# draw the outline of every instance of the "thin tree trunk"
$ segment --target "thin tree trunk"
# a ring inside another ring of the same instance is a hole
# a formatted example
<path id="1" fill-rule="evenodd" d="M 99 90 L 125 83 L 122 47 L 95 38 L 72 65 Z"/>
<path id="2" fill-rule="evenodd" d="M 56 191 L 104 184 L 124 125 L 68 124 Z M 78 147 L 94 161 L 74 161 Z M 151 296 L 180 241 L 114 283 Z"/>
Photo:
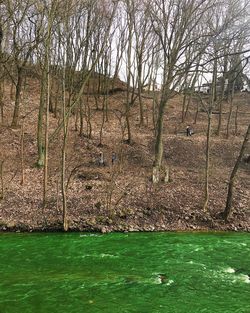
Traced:
<path id="1" fill-rule="evenodd" d="M 56 212 L 58 212 L 59 204 L 59 178 L 57 179 L 56 192 Z"/>
<path id="2" fill-rule="evenodd" d="M 102 146 L 103 130 L 104 125 L 105 121 L 105 109 L 104 111 L 105 102 L 106 94 L 103 98 L 102 113 L 102 120 L 99 136 L 99 144 L 100 148 Z"/>
<path id="3" fill-rule="evenodd" d="M 1 192 L 0 199 L 4 199 L 4 188 L 3 173 L 3 169 L 4 161 L 0 161 L 0 174 L 1 188 Z"/>
<path id="4" fill-rule="evenodd" d="M 84 119 L 83 104 L 83 97 L 82 97 L 79 104 L 80 121 L 80 128 L 79 135 L 82 137 L 84 133 Z"/>
<path id="5" fill-rule="evenodd" d="M 238 104 L 236 109 L 235 116 L 235 136 L 237 136 L 238 132 L 238 111 L 239 107 Z"/>
<path id="6" fill-rule="evenodd" d="M 23 122 L 21 126 L 21 147 L 20 151 L 21 155 L 21 180 L 20 184 L 23 185 L 24 183 L 24 127 Z"/>
<path id="7" fill-rule="evenodd" d="M 49 64 L 49 58 L 47 58 L 47 66 L 46 64 L 47 70 L 47 93 L 46 106 L 45 125 L 45 138 L 44 157 L 44 172 L 43 191 L 43 209 L 45 209 L 47 202 L 47 196 L 48 172 L 48 157 L 49 141 L 48 137 L 49 123 L 49 110 L 50 90 L 50 83 Z"/>
<path id="8" fill-rule="evenodd" d="M 3 109 L 4 105 L 3 101 L 4 95 L 4 76 L 3 65 L 1 64 L 2 60 L 2 43 L 3 33 L 2 24 L 0 21 L 0 78 L 1 76 L 0 85 L 0 105 L 1 123 L 3 123 L 4 117 Z"/>
<path id="9" fill-rule="evenodd" d="M 13 100 L 14 100 L 14 93 L 15 85 L 12 81 L 10 91 L 10 99 Z"/>
<path id="10" fill-rule="evenodd" d="M 218 125 L 216 134 L 219 136 L 220 134 L 222 122 L 222 101 L 219 101 L 219 110 Z"/>
<path id="11" fill-rule="evenodd" d="M 66 119 L 66 105 L 65 92 L 66 94 L 65 81 L 66 77 L 65 76 L 65 70 L 64 68 L 63 88 L 63 93 L 64 97 L 63 100 L 63 136 L 62 157 L 62 172 L 61 181 L 62 193 L 63 213 L 63 229 L 64 231 L 68 231 L 68 227 L 67 210 L 67 198 L 65 185 L 65 181 L 66 161 L 66 153 L 67 137 L 67 133 L 68 129 Z"/>
<path id="12" fill-rule="evenodd" d="M 185 115 L 186 100 L 186 96 L 187 98 L 186 93 L 185 91 L 184 94 L 182 104 L 182 120 L 181 118 L 182 123 L 184 123 Z"/>
<path id="13" fill-rule="evenodd" d="M 4 119 L 4 100 L 3 102 L 4 96 L 4 78 L 1 82 L 0 80 L 0 108 L 1 122 L 3 125 Z M 1 64 L 0 66 L 1 68 Z M 0 72 L 1 74 L 1 70 Z"/>
<path id="14" fill-rule="evenodd" d="M 78 127 L 79 113 L 79 106 L 76 107 L 75 122 L 75 131 L 78 131 Z"/>
<path id="15" fill-rule="evenodd" d="M 57 118 L 57 117 L 58 111 L 57 113 L 58 109 L 58 104 L 59 94 L 59 90 L 60 86 L 58 82 L 57 85 L 55 99 L 55 104 L 54 113 L 54 117 Z"/>
<path id="16" fill-rule="evenodd" d="M 205 177 L 205 194 L 203 207 L 203 211 L 206 212 L 208 208 L 209 194 L 209 176 L 210 158 L 210 145 L 211 127 L 211 117 L 212 115 L 210 111 L 208 114 L 208 120 L 207 133 L 206 152 L 206 158 Z"/>
<path id="17" fill-rule="evenodd" d="M 230 216 L 232 212 L 232 203 L 234 187 L 235 180 L 237 172 L 245 150 L 249 139 L 250 131 L 250 125 L 249 123 L 248 127 L 244 140 L 242 144 L 240 152 L 233 169 L 230 178 L 228 188 L 227 200 L 225 209 L 223 213 L 223 216 L 226 221 L 227 221 Z"/>
<path id="18" fill-rule="evenodd" d="M 89 101 L 89 83 L 88 85 L 88 90 L 86 102 L 86 107 L 87 115 L 86 113 L 87 123 L 87 131 L 88 129 L 87 134 L 88 138 L 91 139 L 92 135 L 92 131 L 91 116 L 91 109 Z"/>
<path id="19" fill-rule="evenodd" d="M 230 100 L 230 107 L 229 114 L 227 122 L 226 135 L 227 139 L 229 138 L 230 130 L 229 132 L 230 127 L 231 117 L 232 117 L 233 105 L 234 92 L 235 84 L 235 79 L 232 85 L 232 90 Z"/>
<path id="20" fill-rule="evenodd" d="M 55 3 L 54 2 L 48 16 L 48 24 L 45 45 L 46 48 L 45 53 L 45 62 L 47 90 L 46 91 L 46 107 L 45 128 L 45 135 L 44 164 L 43 195 L 43 210 L 45 210 L 47 204 L 47 200 L 48 178 L 48 161 L 49 139 L 49 114 L 50 92 L 50 61 L 51 33 L 53 20 L 55 7 L 54 8 Z"/>
<path id="21" fill-rule="evenodd" d="M 197 122 L 199 110 L 199 103 L 197 100 L 196 107 L 196 111 L 194 120 L 194 124 L 198 123 Z"/>
<path id="22" fill-rule="evenodd" d="M 44 151 L 43 132 L 43 120 L 45 101 L 45 92 L 46 74 L 46 70 L 44 67 L 43 72 L 42 78 L 43 76 L 43 78 L 41 82 L 40 97 L 40 102 L 38 115 L 37 134 L 37 143 L 38 155 L 37 166 L 40 168 L 44 167 Z"/>
<path id="23" fill-rule="evenodd" d="M 222 92 L 221 99 L 219 103 L 219 114 L 218 125 L 216 134 L 219 136 L 221 131 L 222 121 L 222 117 L 223 103 L 222 103 L 225 97 L 226 86 L 225 85 L 226 81 L 225 76 L 227 72 L 228 62 L 228 57 L 226 56 L 224 58 L 224 67 L 222 81 Z M 226 54 L 226 50 L 225 53 Z"/>
<path id="24" fill-rule="evenodd" d="M 205 194 L 204 199 L 203 210 L 205 213 L 208 209 L 209 195 L 209 179 L 210 159 L 210 142 L 211 132 L 212 116 L 212 112 L 214 105 L 216 97 L 217 75 L 217 60 L 214 61 L 213 73 L 212 88 L 210 100 L 208 105 L 209 105 L 208 109 L 207 110 L 208 119 L 207 132 L 206 153 L 206 157 L 205 178 Z"/>
<path id="25" fill-rule="evenodd" d="M 156 133 L 155 152 L 155 158 L 153 168 L 153 174 L 152 179 L 153 183 L 158 183 L 160 179 L 160 169 L 162 164 L 163 150 L 163 126 L 164 110 L 167 102 L 163 96 L 162 97 L 161 102 L 160 102 L 157 122 Z"/>
<path id="26" fill-rule="evenodd" d="M 184 122 L 187 116 L 187 114 L 189 110 L 190 105 L 192 101 L 193 92 L 191 90 L 191 93 L 188 98 L 188 102 L 186 106 L 186 109 L 184 115 Z"/>
<path id="27" fill-rule="evenodd" d="M 4 119 L 4 114 L 3 109 L 4 105 L 3 101 L 4 95 L 4 69 L 3 64 L 1 64 L 3 56 L 2 55 L 2 41 L 3 37 L 2 20 L 0 23 L 0 57 L 0 78 L 1 76 L 0 85 L 0 109 L 1 119 L 1 123 L 3 123 Z"/>
<path id="28" fill-rule="evenodd" d="M 15 96 L 15 103 L 13 117 L 11 126 L 13 127 L 17 127 L 19 118 L 19 114 L 21 99 L 22 80 L 22 68 L 18 68 L 17 75 L 16 93 Z"/>
<path id="29" fill-rule="evenodd" d="M 140 114 L 140 126 L 143 126 L 144 124 L 144 108 L 141 94 L 142 92 L 142 56 L 140 55 L 138 59 L 139 59 L 138 72 L 138 96 L 139 100 Z"/>
<path id="30" fill-rule="evenodd" d="M 189 110 L 190 105 L 192 101 L 193 96 L 196 82 L 197 82 L 198 70 L 199 66 L 199 62 L 198 60 L 196 67 L 194 76 L 191 83 L 191 91 L 188 98 L 188 102 L 185 108 L 185 104 L 186 100 L 183 104 L 182 121 L 182 123 L 184 123 L 187 116 L 187 114 Z"/>
<path id="31" fill-rule="evenodd" d="M 131 130 L 130 119 L 130 92 L 131 74 L 132 62 L 131 62 L 132 42 L 132 33 L 133 27 L 132 16 L 131 7 L 128 7 L 128 11 L 127 15 L 128 19 L 128 38 L 127 57 L 127 86 L 126 101 L 125 114 L 127 129 L 127 133 L 128 137 L 127 140 L 128 144 L 131 144 L 132 140 Z"/>

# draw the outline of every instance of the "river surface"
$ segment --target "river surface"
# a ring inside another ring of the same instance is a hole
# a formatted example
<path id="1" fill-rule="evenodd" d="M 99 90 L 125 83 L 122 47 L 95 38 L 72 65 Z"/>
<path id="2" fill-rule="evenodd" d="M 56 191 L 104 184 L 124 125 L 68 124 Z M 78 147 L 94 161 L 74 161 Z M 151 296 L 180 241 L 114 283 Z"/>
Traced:
<path id="1" fill-rule="evenodd" d="M 73 233 L 69 234 L 4 234 L 0 235 L 0 313 L 93 313 L 192 313 L 250 313 L 250 233 L 166 233 L 92 234 Z"/>

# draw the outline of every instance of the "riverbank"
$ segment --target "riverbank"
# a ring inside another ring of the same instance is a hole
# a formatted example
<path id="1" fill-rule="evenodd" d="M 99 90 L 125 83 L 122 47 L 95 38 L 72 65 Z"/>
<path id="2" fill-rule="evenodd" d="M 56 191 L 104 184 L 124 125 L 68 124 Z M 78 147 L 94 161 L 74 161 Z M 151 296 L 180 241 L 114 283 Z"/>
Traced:
<path id="1" fill-rule="evenodd" d="M 169 211 L 164 214 L 161 212 L 155 212 L 151 215 L 148 211 L 139 210 L 141 211 L 132 216 L 126 217 L 123 213 L 119 212 L 112 216 L 102 215 L 98 214 L 98 218 L 94 215 L 89 215 L 82 218 L 81 222 L 74 220 L 69 225 L 69 232 L 98 232 L 102 233 L 117 232 L 150 232 L 175 231 L 179 232 L 184 231 L 219 231 L 250 232 L 250 226 L 244 215 L 234 212 L 233 217 L 226 222 L 222 218 L 220 214 L 216 216 L 192 211 L 185 212 L 185 214 L 175 214 Z M 15 222 L 1 223 L 0 228 L 0 232 L 59 232 L 63 231 L 63 224 L 59 221 L 51 223 L 48 221 L 44 221 L 26 224 L 22 222 L 13 223 Z"/>

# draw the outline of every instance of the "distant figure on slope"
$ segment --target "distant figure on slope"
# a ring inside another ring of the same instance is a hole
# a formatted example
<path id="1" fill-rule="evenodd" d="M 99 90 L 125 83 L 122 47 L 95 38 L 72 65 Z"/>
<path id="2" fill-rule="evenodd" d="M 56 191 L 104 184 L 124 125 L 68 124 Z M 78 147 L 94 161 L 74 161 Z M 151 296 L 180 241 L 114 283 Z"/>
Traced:
<path id="1" fill-rule="evenodd" d="M 113 166 L 116 160 L 116 153 L 114 152 L 112 152 L 112 158 L 111 156 L 112 160 L 112 164 Z"/>
<path id="2" fill-rule="evenodd" d="M 186 136 L 192 136 L 194 133 L 193 129 L 189 126 L 187 126 L 186 129 Z"/>
<path id="3" fill-rule="evenodd" d="M 99 162 L 98 160 L 99 166 L 105 166 L 104 160 L 104 156 L 103 152 L 100 152 L 99 157 Z"/>

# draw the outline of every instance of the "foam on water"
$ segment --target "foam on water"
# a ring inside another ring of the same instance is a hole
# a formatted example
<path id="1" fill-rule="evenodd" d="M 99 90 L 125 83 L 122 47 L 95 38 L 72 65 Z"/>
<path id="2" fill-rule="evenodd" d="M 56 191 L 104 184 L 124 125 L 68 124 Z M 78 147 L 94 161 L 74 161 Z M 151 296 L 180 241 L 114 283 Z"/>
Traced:
<path id="1" fill-rule="evenodd" d="M 236 270 L 230 267 L 229 267 L 225 269 L 224 268 L 224 273 L 234 274 L 232 275 L 234 276 L 229 275 L 232 277 L 234 283 L 240 282 L 249 283 L 250 283 L 250 279 L 249 275 L 242 273 L 238 274 L 239 270 Z"/>
<path id="2" fill-rule="evenodd" d="M 225 271 L 223 272 L 228 273 L 235 273 L 235 269 L 234 269 L 230 267 L 227 268 L 223 270 Z"/>
<path id="3" fill-rule="evenodd" d="M 84 259 L 87 258 L 98 258 L 96 259 L 101 258 L 119 258 L 119 256 L 106 253 L 103 253 L 99 254 L 86 254 L 81 256 L 80 258 Z"/>
<path id="4" fill-rule="evenodd" d="M 80 237 L 102 237 L 103 235 L 98 234 L 94 234 L 90 233 L 92 234 L 80 234 Z"/>
<path id="5" fill-rule="evenodd" d="M 248 275 L 244 274 L 241 274 L 238 276 L 241 281 L 246 283 L 249 284 L 250 282 L 250 277 Z"/>
<path id="6" fill-rule="evenodd" d="M 103 258 L 119 258 L 119 256 L 115 255 L 102 253 L 101 255 L 100 253 L 100 257 Z"/>

